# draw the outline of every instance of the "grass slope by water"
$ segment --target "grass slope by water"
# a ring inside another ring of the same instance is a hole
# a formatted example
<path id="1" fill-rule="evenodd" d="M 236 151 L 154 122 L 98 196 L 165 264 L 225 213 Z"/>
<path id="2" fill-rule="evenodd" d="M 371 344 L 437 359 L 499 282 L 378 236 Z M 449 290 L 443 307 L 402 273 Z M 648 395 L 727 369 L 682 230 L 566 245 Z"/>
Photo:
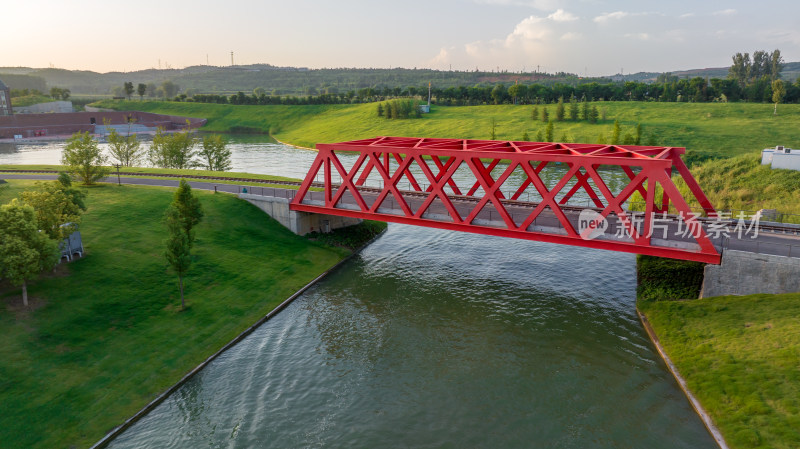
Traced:
<path id="1" fill-rule="evenodd" d="M 638 305 L 654 329 L 661 343 L 692 391 L 712 418 L 731 448 L 754 448 L 787 449 L 800 447 L 800 293 L 779 295 L 759 295 L 718 297 L 689 301 L 639 301 Z"/>
<path id="2" fill-rule="evenodd" d="M 172 196 L 172 189 L 105 185 L 90 189 L 82 229 L 86 256 L 58 269 L 58 274 L 48 274 L 30 284 L 31 308 L 22 309 L 19 288 L 0 283 L 0 404 L 0 446 L 30 448 L 87 447 L 134 413 L 195 366 L 320 273 L 346 256 L 349 252 L 296 236 L 253 206 L 230 195 L 196 192 L 205 210 L 205 218 L 197 228 L 194 262 L 185 282 L 188 309 L 181 313 L 176 276 L 167 271 L 163 255 L 166 232 L 160 219 Z M 10 180 L 11 189 L 0 190 L 0 205 L 34 182 Z"/>
<path id="3" fill-rule="evenodd" d="M 781 169 L 773 169 L 768 165 L 761 165 L 759 154 L 749 154 L 720 160 L 710 160 L 692 167 L 692 174 L 701 186 L 711 202 L 718 209 L 737 209 L 756 211 L 763 208 L 776 210 L 783 213 L 800 214 L 800 171 Z M 682 182 L 681 190 L 686 194 L 688 190 Z M 800 216 L 796 218 L 790 222 L 797 223 Z"/>
<path id="4" fill-rule="evenodd" d="M 317 143 L 336 142 L 386 135 L 428 137 L 490 139 L 492 118 L 497 122 L 497 139 L 520 140 L 526 130 L 533 141 L 538 130 L 544 131 L 545 123 L 531 119 L 532 105 L 509 105 L 454 107 L 434 106 L 431 113 L 419 119 L 389 120 L 376 116 L 377 104 L 288 106 L 283 105 L 247 106 L 169 102 L 107 101 L 97 102 L 98 106 L 126 110 L 133 110 L 207 118 L 209 123 L 202 129 L 214 132 L 246 131 L 268 133 L 280 140 L 297 146 L 312 147 Z M 564 133 L 573 142 L 596 143 L 600 134 L 610 139 L 614 119 L 620 120 L 623 134 L 633 131 L 637 123 L 642 123 L 645 135 L 652 134 L 659 145 L 680 146 L 699 152 L 728 156 L 756 151 L 779 144 L 797 148 L 800 142 L 796 129 L 800 114 L 800 105 L 779 105 L 779 115 L 772 116 L 773 105 L 746 103 L 663 103 L 641 102 L 594 102 L 600 110 L 605 109 L 607 119 L 597 124 L 565 121 L 555 123 L 554 140 L 559 140 Z M 555 116 L 555 105 L 537 105 L 539 113 L 546 107 L 551 117 Z"/>

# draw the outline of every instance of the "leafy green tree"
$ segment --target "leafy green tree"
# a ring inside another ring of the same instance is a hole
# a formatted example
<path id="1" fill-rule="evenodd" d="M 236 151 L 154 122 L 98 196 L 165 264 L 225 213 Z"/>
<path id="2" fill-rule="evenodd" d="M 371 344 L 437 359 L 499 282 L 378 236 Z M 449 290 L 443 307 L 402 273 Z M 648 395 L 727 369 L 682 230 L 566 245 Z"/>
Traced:
<path id="1" fill-rule="evenodd" d="M 634 135 L 627 131 L 623 137 L 622 142 L 623 145 L 634 145 L 635 143 L 635 139 Z"/>
<path id="2" fill-rule="evenodd" d="M 170 133 L 166 133 L 162 128 L 158 128 L 148 153 L 150 163 L 154 166 L 163 168 L 186 169 L 195 166 L 194 158 L 196 154 L 195 148 L 196 144 L 196 140 L 188 127 L 183 132 Z"/>
<path id="3" fill-rule="evenodd" d="M 145 90 L 148 97 L 152 98 L 153 97 L 157 96 L 157 94 L 158 86 L 154 83 L 148 83 Z"/>
<path id="4" fill-rule="evenodd" d="M 534 121 L 539 119 L 538 106 L 534 105 L 531 111 L 531 119 L 534 120 Z"/>
<path id="5" fill-rule="evenodd" d="M 508 95 L 512 98 L 513 104 L 517 104 L 518 99 L 523 96 L 522 94 L 523 90 L 526 90 L 526 86 L 518 84 L 513 84 L 508 89 Z"/>
<path id="6" fill-rule="evenodd" d="M 613 145 L 617 145 L 620 143 L 620 139 L 621 129 L 619 122 L 615 119 L 612 132 L 611 142 L 609 142 Z"/>
<path id="7" fill-rule="evenodd" d="M 526 142 L 531 140 L 528 133 L 526 129 L 523 134 L 521 140 Z"/>
<path id="8" fill-rule="evenodd" d="M 565 117 L 565 107 L 563 99 L 563 95 L 562 97 L 559 97 L 556 110 L 556 121 L 563 121 Z"/>
<path id="9" fill-rule="evenodd" d="M 49 92 L 50 92 L 50 95 L 52 98 L 57 100 L 61 98 L 62 89 L 57 87 L 52 87 Z"/>
<path id="10" fill-rule="evenodd" d="M 53 182 L 37 182 L 33 189 L 24 191 L 21 195 L 22 202 L 34 208 L 39 229 L 47 234 L 49 238 L 60 241 L 72 234 L 78 227 L 81 221 L 81 214 L 86 208 L 81 196 L 77 202 L 72 192 L 58 180 Z"/>
<path id="11" fill-rule="evenodd" d="M 67 167 L 67 171 L 73 179 L 79 179 L 85 185 L 90 185 L 110 174 L 110 168 L 103 166 L 106 163 L 106 159 L 99 148 L 97 143 L 88 132 L 77 132 L 70 137 L 62 153 L 61 163 Z"/>
<path id="12" fill-rule="evenodd" d="M 554 130 L 554 125 L 552 120 L 549 120 L 545 130 L 545 138 L 547 142 L 553 142 Z"/>
<path id="13" fill-rule="evenodd" d="M 164 254 L 167 261 L 170 267 L 178 275 L 181 303 L 181 310 L 185 310 L 185 305 L 183 279 L 191 266 L 191 244 L 187 236 L 182 230 L 178 209 L 172 203 L 168 208 L 165 215 L 165 219 L 168 229 L 168 237 L 166 241 L 166 250 Z"/>
<path id="14" fill-rule="evenodd" d="M 194 236 L 193 229 L 201 220 L 204 214 L 202 206 L 198 198 L 193 195 L 191 187 L 186 181 L 182 179 L 177 190 L 175 191 L 171 205 L 177 212 L 177 223 L 183 231 L 187 238 L 190 245 L 194 242 Z"/>
<path id="15" fill-rule="evenodd" d="M 137 86 L 137 93 L 140 97 L 140 101 L 142 101 L 145 94 L 146 94 L 147 90 L 147 85 L 143 83 L 139 83 Z"/>
<path id="16" fill-rule="evenodd" d="M 745 87 L 749 78 L 752 64 L 748 53 L 737 53 L 732 56 L 732 66 L 729 68 L 728 77 L 737 81 L 741 88 Z"/>
<path id="17" fill-rule="evenodd" d="M 500 83 L 493 88 L 491 92 L 491 96 L 495 104 L 502 104 L 508 97 L 508 92 L 504 85 Z"/>
<path id="18" fill-rule="evenodd" d="M 495 118 L 492 118 L 491 123 L 491 127 L 490 140 L 496 140 L 496 122 Z"/>
<path id="19" fill-rule="evenodd" d="M 377 105 L 377 116 L 379 117 L 383 117 L 384 113 L 384 109 L 382 103 L 378 102 Z"/>
<path id="20" fill-rule="evenodd" d="M 579 108 L 577 100 L 574 96 L 570 98 L 569 119 L 572 121 L 577 121 L 579 117 Z"/>
<path id="21" fill-rule="evenodd" d="M 543 132 L 540 128 L 537 132 L 536 137 L 536 141 L 539 142 L 545 142 L 545 140 Z"/>
<path id="22" fill-rule="evenodd" d="M 216 171 L 229 171 L 232 165 L 231 160 L 231 150 L 226 147 L 226 143 L 221 135 L 215 134 L 202 137 L 202 146 L 197 155 L 203 160 L 203 164 L 207 170 Z"/>
<path id="23" fill-rule="evenodd" d="M 590 117 L 590 113 L 589 102 L 585 101 L 582 102 L 581 116 L 581 120 L 588 121 L 589 121 Z"/>
<path id="24" fill-rule="evenodd" d="M 599 112 L 596 106 L 597 105 L 592 105 L 591 109 L 589 110 L 588 117 L 589 122 L 595 124 L 598 122 L 599 114 Z"/>
<path id="25" fill-rule="evenodd" d="M 549 120 L 549 114 L 547 110 L 547 108 L 543 108 L 541 118 L 542 122 L 547 123 Z"/>
<path id="26" fill-rule="evenodd" d="M 777 115 L 777 105 L 782 101 L 786 94 L 786 90 L 784 84 L 782 80 L 777 79 L 772 82 L 772 100 L 774 104 L 774 115 Z"/>
<path id="27" fill-rule="evenodd" d="M 770 65 L 769 70 L 771 79 L 774 83 L 780 76 L 780 73 L 784 67 L 784 61 L 782 56 L 780 50 L 776 49 L 770 55 Z"/>
<path id="28" fill-rule="evenodd" d="M 37 276 L 41 271 L 50 269 L 57 263 L 59 255 L 57 242 L 49 238 L 46 233 L 39 232 L 39 228 L 36 218 L 36 214 L 33 207 L 20 203 L 17 199 L 13 199 L 10 203 L 0 206 L 0 278 L 7 279 L 14 285 L 20 285 L 22 289 L 23 305 L 28 306 L 27 284 Z"/>
<path id="29" fill-rule="evenodd" d="M 168 80 L 162 83 L 161 88 L 165 97 L 170 98 L 174 97 L 179 91 L 179 86 Z"/>
<path id="30" fill-rule="evenodd" d="M 61 100 L 65 101 L 68 100 L 71 94 L 71 93 L 70 89 L 64 88 L 65 89 L 61 89 L 61 95 L 60 93 Z"/>
<path id="31" fill-rule="evenodd" d="M 116 129 L 112 127 L 107 139 L 109 146 L 109 151 L 118 164 L 127 167 L 137 166 L 144 152 L 136 135 L 130 133 L 130 121 L 128 135 L 124 136 L 118 133 Z M 106 127 L 110 126 L 107 122 Z"/>
<path id="32" fill-rule="evenodd" d="M 134 86 L 132 82 L 125 82 L 123 85 L 124 93 L 125 91 L 125 96 L 130 100 L 132 95 L 134 92 Z"/>

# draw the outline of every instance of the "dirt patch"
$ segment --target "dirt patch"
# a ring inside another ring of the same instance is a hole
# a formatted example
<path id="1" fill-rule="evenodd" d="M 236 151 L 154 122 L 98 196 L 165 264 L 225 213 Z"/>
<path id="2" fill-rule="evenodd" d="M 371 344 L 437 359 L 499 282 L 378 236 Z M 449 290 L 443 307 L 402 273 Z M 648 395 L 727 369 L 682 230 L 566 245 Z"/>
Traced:
<path id="1" fill-rule="evenodd" d="M 46 300 L 37 296 L 28 295 L 28 305 L 26 308 L 23 304 L 21 289 L 18 294 L 9 294 L 2 298 L 2 301 L 6 307 L 7 311 L 11 314 L 18 320 L 27 320 L 33 312 L 43 307 L 47 304 Z"/>

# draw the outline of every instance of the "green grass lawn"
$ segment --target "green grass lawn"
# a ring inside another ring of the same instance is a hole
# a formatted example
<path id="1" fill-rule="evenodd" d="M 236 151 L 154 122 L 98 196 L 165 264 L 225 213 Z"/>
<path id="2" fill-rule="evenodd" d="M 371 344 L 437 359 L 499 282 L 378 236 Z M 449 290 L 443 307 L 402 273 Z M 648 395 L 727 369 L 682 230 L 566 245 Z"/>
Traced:
<path id="1" fill-rule="evenodd" d="M 25 96 L 15 97 L 11 98 L 12 108 L 23 107 L 30 106 L 36 104 L 58 101 L 49 96 L 41 95 L 29 95 Z"/>
<path id="2" fill-rule="evenodd" d="M 708 412 L 732 448 L 754 448 L 787 449 L 800 447 L 800 293 L 779 295 L 759 295 L 719 297 L 688 301 L 639 301 L 638 306 L 650 322 L 665 349 L 692 391 Z"/>
<path id="3" fill-rule="evenodd" d="M 545 129 L 545 122 L 531 120 L 532 105 L 516 106 L 510 105 L 455 107 L 434 106 L 431 113 L 419 119 L 387 120 L 376 116 L 376 104 L 288 106 L 284 105 L 246 106 L 167 102 L 111 101 L 98 102 L 98 106 L 206 118 L 209 123 L 202 129 L 214 132 L 230 132 L 240 128 L 271 134 L 280 141 L 311 148 L 317 143 L 336 142 L 387 135 L 429 137 L 490 139 L 492 118 L 497 122 L 497 139 L 520 140 L 526 130 L 533 141 L 537 131 Z M 610 139 L 613 121 L 620 120 L 623 134 L 633 131 L 637 123 L 643 124 L 644 135 L 652 135 L 659 145 L 680 146 L 697 152 L 729 156 L 757 151 L 780 144 L 795 148 L 800 147 L 800 136 L 796 131 L 800 118 L 800 104 L 780 105 L 778 115 L 773 117 L 772 104 L 734 103 L 597 102 L 598 109 L 605 110 L 606 120 L 596 124 L 566 121 L 555 123 L 554 141 L 565 134 L 571 142 L 596 143 L 600 134 Z M 538 105 L 539 114 L 546 106 L 551 117 L 555 115 L 555 105 Z"/>
<path id="4" fill-rule="evenodd" d="M 197 228 L 197 241 L 193 250 L 194 262 L 185 284 L 188 309 L 181 313 L 177 278 L 167 270 L 163 254 L 166 231 L 160 219 L 172 196 L 172 189 L 104 185 L 88 189 L 87 212 L 81 227 L 86 253 L 82 259 L 66 264 L 30 284 L 31 307 L 22 309 L 20 289 L 0 282 L 0 446 L 34 448 L 87 447 L 129 417 L 182 376 L 309 281 L 347 255 L 348 251 L 297 237 L 255 207 L 230 195 L 194 191 L 205 208 L 205 218 Z M 10 180 L 11 189 L 0 190 L 0 205 L 34 182 Z"/>

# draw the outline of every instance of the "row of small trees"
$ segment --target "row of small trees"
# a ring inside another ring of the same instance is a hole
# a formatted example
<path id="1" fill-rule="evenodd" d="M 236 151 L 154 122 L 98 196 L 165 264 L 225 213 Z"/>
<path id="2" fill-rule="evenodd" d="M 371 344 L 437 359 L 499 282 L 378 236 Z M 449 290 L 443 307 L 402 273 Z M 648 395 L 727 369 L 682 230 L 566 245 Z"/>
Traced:
<path id="1" fill-rule="evenodd" d="M 587 121 L 591 123 L 596 123 L 600 117 L 600 112 L 595 105 L 588 102 L 580 102 L 580 107 L 576 97 L 570 99 L 568 111 L 565 105 L 563 97 L 560 97 L 557 103 L 554 117 L 555 121 L 564 121 L 567 117 L 567 111 L 569 121 Z M 531 111 L 531 120 L 540 120 L 546 123 L 551 119 L 547 107 L 542 107 L 540 114 L 538 105 L 534 105 Z M 605 120 L 605 112 L 603 112 L 603 120 Z"/>
<path id="2" fill-rule="evenodd" d="M 596 140 L 596 144 L 625 145 L 656 145 L 655 137 L 651 135 L 648 137 L 643 134 L 643 128 L 641 124 L 637 124 L 634 128 L 628 130 L 623 133 L 621 125 L 615 120 L 611 131 L 611 135 L 606 138 L 606 133 L 601 131 Z M 532 141 L 530 135 L 527 130 L 522 133 L 521 141 L 547 142 L 555 142 L 555 127 L 552 118 L 543 129 L 538 129 Z M 563 132 L 557 142 L 566 143 L 570 143 L 573 139 L 567 132 Z M 492 126 L 490 134 L 493 141 L 496 137 L 496 121 L 492 121 Z"/>
<path id="3" fill-rule="evenodd" d="M 87 132 L 78 132 L 69 139 L 62 155 L 62 163 L 67 166 L 69 172 L 86 184 L 91 184 L 108 175 L 111 169 L 106 165 L 111 162 L 117 165 L 127 167 L 137 166 L 146 161 L 155 167 L 180 169 L 199 168 L 214 171 L 225 171 L 231 169 L 231 153 L 221 135 L 207 135 L 201 139 L 194 136 L 190 129 L 175 133 L 167 133 L 159 128 L 149 148 L 145 150 L 135 134 L 121 135 L 112 127 L 107 137 L 111 161 L 103 154 L 98 142 Z"/>
<path id="4" fill-rule="evenodd" d="M 388 119 L 398 119 L 421 118 L 421 112 L 417 103 L 415 100 L 407 99 L 396 99 L 398 100 L 389 101 L 385 103 L 378 103 L 376 111 L 378 117 L 384 117 Z"/>

